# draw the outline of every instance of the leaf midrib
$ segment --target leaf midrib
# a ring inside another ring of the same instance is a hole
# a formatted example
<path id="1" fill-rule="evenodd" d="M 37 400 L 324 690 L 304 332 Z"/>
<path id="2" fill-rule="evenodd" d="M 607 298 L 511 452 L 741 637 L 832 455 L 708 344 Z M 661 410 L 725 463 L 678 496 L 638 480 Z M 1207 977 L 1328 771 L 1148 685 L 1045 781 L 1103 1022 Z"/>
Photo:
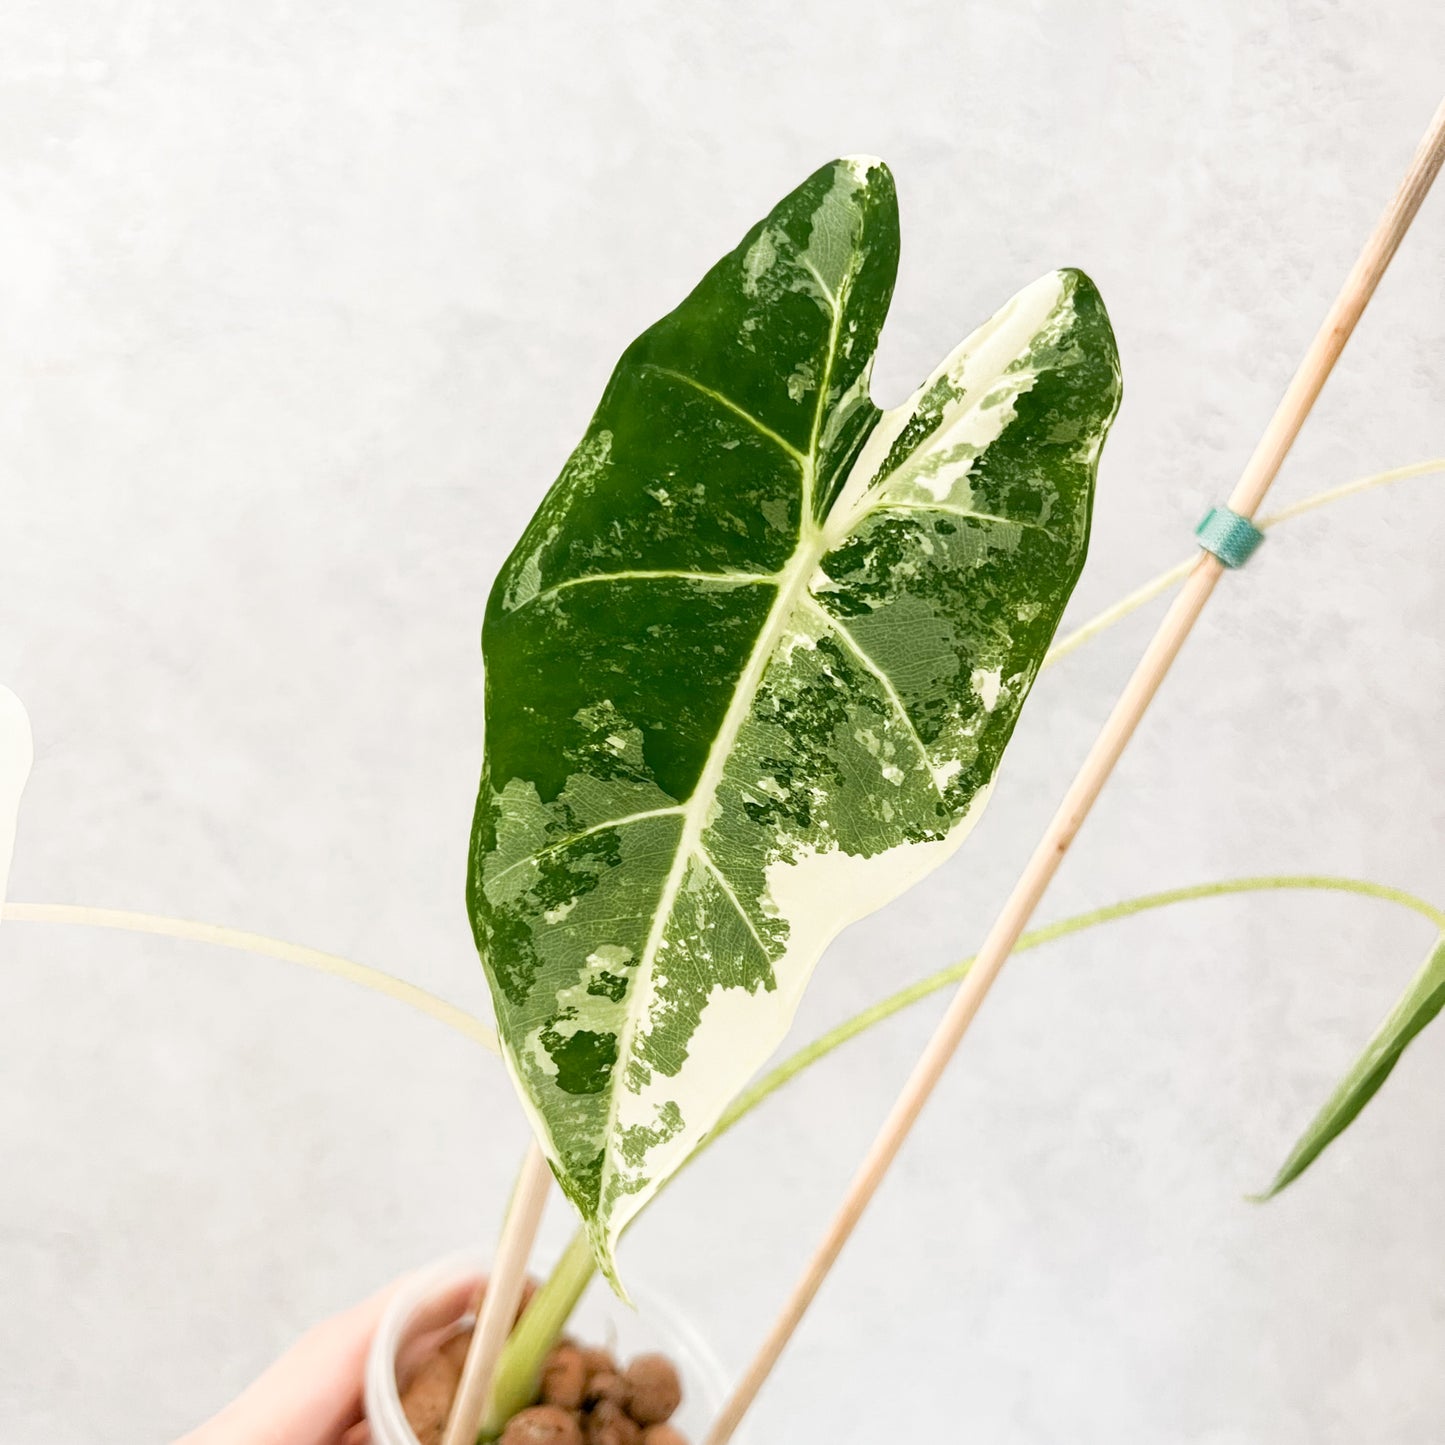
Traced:
<path id="1" fill-rule="evenodd" d="M 788 562 L 779 574 L 778 592 L 750 653 L 692 794 L 682 808 L 683 825 L 670 868 L 653 915 L 653 919 L 638 967 L 638 987 L 649 992 L 626 1016 L 618 1042 L 607 1122 L 603 1137 L 604 1159 L 599 1185 L 600 1208 L 613 1167 L 615 1137 L 628 1064 L 632 1056 L 638 1025 L 651 1003 L 651 986 L 658 954 L 679 893 L 712 814 L 715 798 L 742 724 L 750 714 L 765 671 L 826 550 L 822 529 L 808 524 Z"/>
<path id="2" fill-rule="evenodd" d="M 985 512 L 913 502 L 897 506 L 865 492 L 849 498 L 851 475 L 824 518 L 813 517 L 823 426 L 854 267 L 850 266 L 835 296 L 824 288 L 831 315 L 827 350 L 806 454 L 800 452 L 729 398 L 672 369 L 650 366 L 688 383 L 746 421 L 793 457 L 801 472 L 799 540 L 787 563 L 770 579 L 763 574 L 750 574 L 749 581 L 776 584 L 778 592 L 757 636 L 691 795 L 678 809 L 684 822 L 637 968 L 640 1006 L 627 1011 L 618 1038 L 603 1142 L 603 1161 L 598 1186 L 599 1213 L 615 1170 L 617 1127 L 640 1022 L 649 1009 L 657 959 L 683 883 L 694 860 L 700 857 L 722 885 L 728 880 L 702 841 L 714 810 L 715 800 L 742 725 L 750 714 L 767 667 L 798 609 L 811 602 L 836 630 L 842 627 L 811 594 L 811 582 L 824 557 L 839 546 L 876 509 L 951 512 L 985 523 L 1029 526 L 1014 519 Z M 937 788 L 932 758 L 885 673 L 849 634 L 844 634 L 875 676 L 885 683 L 890 702 L 906 725 Z M 761 946 L 762 941 L 729 885 L 730 899 Z M 852 459 L 851 469 L 856 468 L 866 442 L 865 435 Z M 876 412 L 870 432 L 884 417 Z"/>
<path id="3" fill-rule="evenodd" d="M 827 354 L 819 384 L 807 454 L 795 454 L 801 473 L 799 539 L 792 555 L 778 574 L 777 593 L 738 681 L 695 787 L 682 809 L 684 822 L 638 967 L 638 987 L 649 992 L 625 1017 L 617 1042 L 603 1145 L 603 1162 L 598 1185 L 598 1209 L 602 1210 L 609 1181 L 614 1171 L 614 1141 L 639 1022 L 651 1004 L 651 986 L 658 954 L 680 890 L 712 814 L 714 801 L 738 734 L 752 707 L 767 666 L 829 545 L 823 527 L 813 516 L 820 438 L 841 332 L 842 316 L 858 261 L 855 253 L 835 295 L 828 293 L 827 302 L 831 315 Z M 711 393 L 737 412 L 736 404 Z"/>

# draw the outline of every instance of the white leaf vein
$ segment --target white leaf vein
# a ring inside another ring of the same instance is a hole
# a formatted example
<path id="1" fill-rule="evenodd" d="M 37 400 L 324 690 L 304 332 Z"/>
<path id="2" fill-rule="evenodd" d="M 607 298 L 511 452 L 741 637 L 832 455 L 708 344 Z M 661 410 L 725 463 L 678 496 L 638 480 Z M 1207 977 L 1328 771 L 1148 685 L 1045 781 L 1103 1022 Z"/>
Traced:
<path id="1" fill-rule="evenodd" d="M 801 255 L 799 259 L 804 268 L 809 271 L 819 287 L 829 308 L 836 312 L 839 308 L 838 298 L 829 286 L 813 262 L 805 255 Z"/>
<path id="2" fill-rule="evenodd" d="M 771 960 L 771 954 L 768 946 L 759 934 L 750 916 L 727 878 L 705 845 L 699 844 L 695 851 L 695 855 L 711 873 L 762 952 L 765 959 Z"/>
<path id="3" fill-rule="evenodd" d="M 1009 517 L 965 508 L 943 502 L 895 501 L 881 500 L 866 510 L 870 512 L 903 511 L 917 511 L 950 515 L 964 519 L 990 523 L 1011 525 L 1043 531 L 1051 536 L 1048 528 L 1041 522 Z"/>
<path id="4" fill-rule="evenodd" d="M 618 828 L 647 819 L 681 814 L 684 810 L 683 805 L 670 805 L 660 808 L 640 811 L 635 813 L 605 820 L 547 846 L 535 853 L 508 865 L 492 877 L 485 880 L 488 886 L 501 880 L 517 869 L 538 862 L 542 859 L 590 836 L 614 828 Z"/>
<path id="5" fill-rule="evenodd" d="M 777 595 L 738 680 L 693 792 L 684 807 L 684 826 L 673 863 L 665 879 L 637 968 L 637 1004 L 624 1018 L 617 1040 L 615 1073 L 623 1078 L 637 1046 L 637 1032 L 645 1016 L 656 962 L 689 864 L 698 847 L 738 733 L 750 711 L 765 670 L 799 603 L 807 596 L 807 584 L 825 548 L 824 536 L 812 514 L 813 490 L 822 422 L 841 333 L 841 313 L 857 262 L 855 258 L 842 282 L 834 309 L 807 454 L 802 453 L 728 398 L 683 373 L 646 363 L 645 367 L 688 384 L 734 412 L 783 447 L 800 466 L 803 500 L 798 546 L 778 577 Z M 623 1089 L 612 1089 L 606 1125 L 599 1197 L 605 1210 L 609 1183 L 616 1170 L 615 1146 Z"/>
<path id="6" fill-rule="evenodd" d="M 653 363 L 641 363 L 638 369 L 666 377 L 687 385 L 731 412 L 762 436 L 776 444 L 801 468 L 808 462 L 805 454 L 754 414 L 724 394 L 686 373 Z"/>
<path id="7" fill-rule="evenodd" d="M 848 628 L 810 594 L 806 600 L 808 606 L 842 642 L 869 674 L 876 680 L 927 770 L 931 779 L 937 787 L 933 761 L 911 720 L 905 706 L 890 677 L 861 646 Z"/>
<path id="8" fill-rule="evenodd" d="M 568 589 L 584 585 L 617 583 L 625 581 L 679 579 L 713 584 L 742 586 L 777 582 L 779 574 L 775 572 L 757 573 L 731 571 L 705 572 L 682 569 L 657 569 L 653 570 L 628 570 L 619 572 L 586 574 L 566 579 L 542 589 L 526 601 L 534 602 Z"/>

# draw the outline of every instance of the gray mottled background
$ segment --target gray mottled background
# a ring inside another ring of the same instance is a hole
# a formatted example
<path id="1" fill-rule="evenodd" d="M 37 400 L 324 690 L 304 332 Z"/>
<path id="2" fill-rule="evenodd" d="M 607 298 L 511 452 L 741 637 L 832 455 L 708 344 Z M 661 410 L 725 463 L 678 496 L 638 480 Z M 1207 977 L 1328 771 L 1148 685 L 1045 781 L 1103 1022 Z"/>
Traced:
<path id="1" fill-rule="evenodd" d="M 1012 290 L 1057 263 L 1089 269 L 1111 305 L 1125 365 L 1126 403 L 1102 468 L 1094 551 L 1072 615 L 1079 619 L 1188 551 L 1191 525 L 1228 488 L 1439 97 L 1445 9 L 1434 3 L 1126 3 L 496 5 L 487 1 L 15 0 L 0 14 L 0 673 L 28 702 L 38 743 L 10 896 L 174 913 L 302 940 L 383 967 L 481 1012 L 486 996 L 461 905 L 465 844 L 479 751 L 479 619 L 489 580 L 587 420 L 617 354 L 786 190 L 836 152 L 876 151 L 896 169 L 905 254 L 876 389 L 891 404 Z M 1362 1123 L 1297 1190 L 1264 1209 L 1246 1204 L 1428 946 L 1428 926 L 1379 902 L 1293 895 L 1194 905 L 1067 941 L 1014 964 L 754 1417 L 759 1439 L 1426 1445 L 1445 1433 L 1445 1032 L 1426 1037 Z M 286 965 L 158 939 L 13 923 L 0 946 L 0 1431 L 8 1445 L 160 1441 L 220 1403 L 305 1324 L 404 1268 L 492 1234 L 525 1128 L 496 1061 L 402 1007 Z M 1412 481 L 1295 523 L 1221 591 L 1047 901 L 1048 918 L 1156 887 L 1272 870 L 1362 873 L 1444 899 L 1445 481 Z M 839 1055 L 731 1137 L 662 1202 L 626 1249 L 631 1273 L 682 1303 L 733 1368 L 745 1361 L 939 1010 L 931 1002 Z M 1139 615 L 1040 682 L 984 825 L 943 873 L 836 944 L 803 1010 L 799 1039 L 976 943 L 1143 644 L 1151 615 Z M 1445 194 L 1429 202 L 1279 483 L 1278 500 L 1445 452 Z"/>

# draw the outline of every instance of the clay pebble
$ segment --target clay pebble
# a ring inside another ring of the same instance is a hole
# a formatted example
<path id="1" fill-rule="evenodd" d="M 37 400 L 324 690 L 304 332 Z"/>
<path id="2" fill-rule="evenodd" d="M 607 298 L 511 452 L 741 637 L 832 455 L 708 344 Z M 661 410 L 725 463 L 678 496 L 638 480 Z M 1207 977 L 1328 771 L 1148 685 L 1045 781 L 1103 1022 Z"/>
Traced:
<path id="1" fill-rule="evenodd" d="M 501 1445 L 584 1445 L 583 1432 L 574 1413 L 556 1406 L 544 1404 L 530 1407 L 517 1414 L 508 1422 L 501 1437 Z"/>
<path id="2" fill-rule="evenodd" d="M 678 1373 L 672 1362 L 660 1354 L 646 1354 L 634 1358 L 628 1365 L 624 1377 L 628 1390 L 627 1408 L 633 1419 L 642 1425 L 661 1424 L 672 1416 L 681 1402 L 682 1390 Z"/>

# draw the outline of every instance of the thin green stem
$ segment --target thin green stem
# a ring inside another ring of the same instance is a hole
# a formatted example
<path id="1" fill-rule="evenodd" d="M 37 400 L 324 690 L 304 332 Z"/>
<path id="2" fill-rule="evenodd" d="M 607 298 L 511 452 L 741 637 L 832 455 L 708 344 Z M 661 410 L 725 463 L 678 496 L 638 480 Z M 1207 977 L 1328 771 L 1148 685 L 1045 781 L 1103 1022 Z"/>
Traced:
<path id="1" fill-rule="evenodd" d="M 1415 911 L 1445 935 L 1445 912 L 1406 890 L 1364 880 L 1328 875 L 1303 874 L 1246 877 L 1159 891 L 1096 909 L 1029 931 L 1021 937 L 1014 951 L 1023 952 L 1106 923 L 1185 902 L 1266 891 L 1323 891 L 1375 898 Z M 738 1096 L 683 1164 L 678 1173 L 785 1084 L 846 1043 L 902 1011 L 965 978 L 975 959 L 969 956 L 893 993 L 828 1031 L 786 1059 Z M 549 1295 L 549 1309 L 523 1341 L 520 1334 L 531 1318 L 530 1310 L 502 1356 L 515 1388 L 525 1381 L 533 1389 L 543 1358 L 557 1337 L 595 1269 L 586 1231 L 579 1229 L 543 1292 Z M 517 1387 L 507 1398 L 521 1408 L 533 1397 Z"/>
<path id="2" fill-rule="evenodd" d="M 500 1052 L 495 1030 L 462 1009 L 416 986 L 377 969 L 320 950 L 229 927 L 132 911 L 60 904 L 5 903 L 0 913 L 5 922 L 58 923 L 169 937 L 229 948 L 296 964 L 343 979 L 403 1003 L 439 1021 L 494 1053 Z"/>
<path id="3" fill-rule="evenodd" d="M 483 1440 L 495 1439 L 510 1418 L 535 1400 L 543 1361 L 561 1333 L 597 1268 L 586 1231 L 580 1229 L 572 1238 L 549 1276 L 540 1288 L 509 1337 L 498 1362 L 481 1431 Z"/>
<path id="4" fill-rule="evenodd" d="M 1052 665 L 1183 580 L 1196 562 L 1197 553 L 1136 589 L 1057 641 L 1046 656 L 1044 667 Z M 1438 458 L 1385 471 L 1320 492 L 1257 520 L 1257 526 L 1266 530 L 1339 500 L 1366 492 L 1397 481 L 1445 471 L 1445 458 Z"/>
<path id="5" fill-rule="evenodd" d="M 1259 519 L 1257 526 L 1266 530 L 1338 500 L 1363 493 L 1394 482 L 1445 471 L 1445 458 L 1436 458 L 1374 474 L 1312 495 Z"/>
<path id="6" fill-rule="evenodd" d="M 1014 951 L 1022 952 L 1105 923 L 1186 901 L 1263 891 L 1308 890 L 1341 892 L 1386 900 L 1415 911 L 1432 922 L 1438 930 L 1445 931 L 1445 912 L 1403 890 L 1362 880 L 1324 875 L 1284 875 L 1249 877 L 1156 892 L 1068 918 L 1023 934 Z M 691 1163 L 702 1149 L 719 1138 L 779 1088 L 843 1044 L 921 1000 L 965 978 L 975 959 L 971 956 L 903 988 L 828 1031 L 788 1058 L 738 1096 L 687 1162 Z"/>
<path id="7" fill-rule="evenodd" d="M 1056 642 L 1045 656 L 1043 668 L 1050 667 L 1074 651 L 1184 580 L 1196 562 L 1193 556 L 1157 576 L 1123 597 Z"/>

